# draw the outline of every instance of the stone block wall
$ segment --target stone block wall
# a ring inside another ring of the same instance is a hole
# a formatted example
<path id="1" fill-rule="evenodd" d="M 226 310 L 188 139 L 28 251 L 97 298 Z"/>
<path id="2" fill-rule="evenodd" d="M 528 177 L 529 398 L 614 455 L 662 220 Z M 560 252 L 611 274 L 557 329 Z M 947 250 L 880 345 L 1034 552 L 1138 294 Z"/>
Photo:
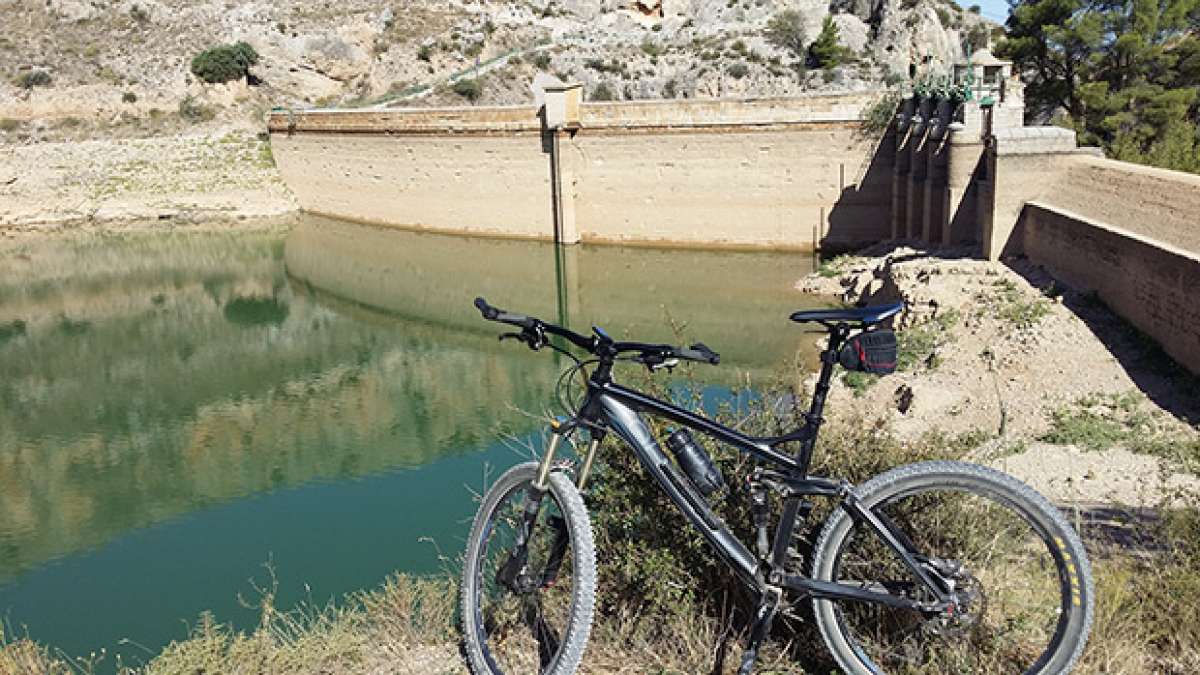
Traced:
<path id="1" fill-rule="evenodd" d="M 1031 260 L 1046 267 L 1055 277 L 1078 289 L 1094 291 L 1107 306 L 1157 341 L 1170 356 L 1193 372 L 1200 373 L 1200 292 L 1200 256 L 1193 252 L 1046 203 L 1030 202 L 1023 210 L 1018 229 L 1020 250 Z"/>
<path id="2" fill-rule="evenodd" d="M 583 104 L 578 129 L 558 132 L 564 217 L 571 232 L 586 241 L 809 249 L 819 244 L 829 248 L 846 248 L 885 239 L 890 235 L 892 146 L 862 135 L 860 117 L 870 95 L 823 95 L 783 99 L 634 102 Z M 544 132 L 532 106 L 452 109 L 277 112 L 268 118 L 274 153 L 281 172 L 305 211 L 358 221 L 447 232 L 542 239 L 554 238 L 549 151 L 554 139 Z"/>

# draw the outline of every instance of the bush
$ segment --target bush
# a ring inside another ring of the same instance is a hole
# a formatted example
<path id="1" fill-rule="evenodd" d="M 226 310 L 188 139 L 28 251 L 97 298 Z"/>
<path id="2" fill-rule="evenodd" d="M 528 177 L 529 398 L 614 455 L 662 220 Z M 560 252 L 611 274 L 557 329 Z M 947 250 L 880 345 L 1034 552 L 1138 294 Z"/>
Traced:
<path id="1" fill-rule="evenodd" d="M 589 95 L 589 101 L 609 101 L 616 100 L 616 94 L 610 89 L 606 83 L 600 82 L 596 87 Z"/>
<path id="2" fill-rule="evenodd" d="M 809 47 L 809 54 L 810 60 L 815 67 L 825 69 L 833 68 L 841 64 L 846 58 L 846 49 L 839 44 L 839 30 L 832 17 L 827 16 L 823 23 L 821 32 L 817 38 Z"/>
<path id="3" fill-rule="evenodd" d="M 806 38 L 803 17 L 797 10 L 784 10 L 773 16 L 768 22 L 765 31 L 765 37 L 772 44 L 791 53 L 798 58 L 804 56 L 804 45 Z"/>
<path id="4" fill-rule="evenodd" d="M 18 75 L 14 80 L 14 84 L 19 87 L 26 89 L 30 89 L 40 86 L 49 86 L 52 82 L 52 77 L 46 70 L 34 70 Z"/>
<path id="5" fill-rule="evenodd" d="M 898 110 L 901 100 L 901 95 L 896 92 L 888 92 L 868 107 L 863 113 L 863 133 L 874 136 L 880 135 L 888 129 Z"/>
<path id="6" fill-rule="evenodd" d="M 250 76 L 248 70 L 260 60 L 257 52 L 245 41 L 230 45 L 222 45 L 208 49 L 196 55 L 191 62 L 191 72 L 201 81 L 212 84 L 223 83 Z"/>
<path id="7" fill-rule="evenodd" d="M 548 70 L 551 64 L 551 59 L 550 55 L 543 52 L 536 54 L 533 60 L 533 63 L 536 68 L 543 71 Z"/>
<path id="8" fill-rule="evenodd" d="M 422 61 L 428 62 L 431 60 L 433 49 L 432 45 L 427 44 L 420 47 L 417 52 L 417 58 Z"/>
<path id="9" fill-rule="evenodd" d="M 657 44 L 647 37 L 641 44 L 641 50 L 649 56 L 656 57 L 660 55 L 665 51 L 663 47 Z"/>
<path id="10" fill-rule="evenodd" d="M 969 6 L 968 10 L 970 13 L 978 15 L 981 14 L 981 6 L 977 4 Z"/>
<path id="11" fill-rule="evenodd" d="M 137 95 L 134 92 L 128 91 L 122 94 L 122 102 L 127 103 L 136 103 L 138 99 Z"/>
<path id="12" fill-rule="evenodd" d="M 743 62 L 735 62 L 727 67 L 727 73 L 732 77 L 736 79 L 741 79 L 747 75 L 749 71 L 749 67 Z"/>
<path id="13" fill-rule="evenodd" d="M 463 78 L 453 83 L 452 90 L 455 93 L 471 102 L 477 101 L 482 96 L 482 84 L 479 79 Z"/>
<path id="14" fill-rule="evenodd" d="M 195 123 L 209 121 L 215 118 L 216 114 L 213 109 L 202 104 L 193 97 L 189 95 L 182 100 L 178 107 L 178 113 L 181 118 L 187 121 Z"/>

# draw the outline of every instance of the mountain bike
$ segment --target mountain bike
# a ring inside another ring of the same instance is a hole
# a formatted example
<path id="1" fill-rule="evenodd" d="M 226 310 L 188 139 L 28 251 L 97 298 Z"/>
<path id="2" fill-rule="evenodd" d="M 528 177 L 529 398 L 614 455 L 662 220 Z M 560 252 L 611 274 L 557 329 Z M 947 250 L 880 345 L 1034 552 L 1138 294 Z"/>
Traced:
<path id="1" fill-rule="evenodd" d="M 634 363 L 655 371 L 689 361 L 718 365 L 721 357 L 702 343 L 686 347 L 614 340 L 598 327 L 586 336 L 536 318 L 499 310 L 478 297 L 474 303 L 486 319 L 520 328 L 502 335 L 535 349 L 550 348 L 575 360 L 563 377 L 583 373 L 587 386 L 571 415 L 551 422 L 549 441 L 539 462 L 522 463 L 500 476 L 483 497 L 467 542 L 461 596 L 464 651 L 470 670 L 477 675 L 568 674 L 579 668 L 594 617 L 596 573 L 593 535 L 583 497 L 602 441 L 611 432 L 635 453 L 643 468 L 756 600 L 738 673 L 750 673 L 777 614 L 808 602 L 829 651 L 845 673 L 1069 673 L 1081 654 L 1091 625 L 1094 593 L 1089 561 L 1078 535 L 1052 504 L 1018 479 L 989 468 L 962 462 L 930 461 L 894 468 L 861 484 L 808 474 L 835 366 L 884 374 L 895 370 L 896 335 L 883 324 L 903 310 L 901 303 L 873 307 L 795 312 L 792 321 L 821 324 L 829 333 L 811 403 L 798 429 L 776 437 L 751 437 L 684 408 L 616 383 L 612 372 L 619 363 Z M 724 477 L 691 431 L 749 454 L 754 461 L 746 480 L 755 543 L 744 545 L 710 506 L 709 499 L 724 488 Z M 814 497 L 836 499 L 836 506 L 821 530 L 803 575 L 789 565 L 794 531 L 810 514 Z M 644 418 L 648 414 L 677 426 L 661 445 Z M 558 455 L 565 438 L 578 450 L 576 462 L 562 462 Z"/>

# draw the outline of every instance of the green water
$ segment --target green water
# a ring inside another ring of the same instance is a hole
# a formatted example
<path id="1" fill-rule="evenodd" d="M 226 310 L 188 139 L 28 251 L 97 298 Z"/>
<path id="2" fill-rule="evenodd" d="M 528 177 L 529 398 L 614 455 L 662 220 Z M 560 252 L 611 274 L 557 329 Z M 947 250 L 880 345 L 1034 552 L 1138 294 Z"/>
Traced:
<path id="1" fill-rule="evenodd" d="M 290 232 L 136 234 L 48 239 L 0 246 L 0 615 L 10 627 L 74 656 L 104 649 L 136 663 L 180 636 L 202 611 L 251 627 L 256 614 L 240 602 L 269 580 L 263 564 L 274 567 L 280 603 L 331 598 L 378 583 L 392 571 L 431 573 L 460 551 L 473 507 L 470 489 L 524 456 L 507 438 L 540 439 L 529 412 L 554 411 L 552 385 L 561 365 L 552 355 L 496 342 L 498 326 L 481 321 L 469 301 L 480 293 L 499 306 L 565 322 L 582 331 L 595 322 L 615 335 L 650 341 L 675 341 L 674 329 L 723 353 L 723 367 L 700 372 L 717 387 L 763 381 L 788 366 L 813 339 L 785 321 L 788 311 L 818 303 L 791 288 L 812 265 L 808 255 L 578 247 L 434 236 L 311 219 Z"/>

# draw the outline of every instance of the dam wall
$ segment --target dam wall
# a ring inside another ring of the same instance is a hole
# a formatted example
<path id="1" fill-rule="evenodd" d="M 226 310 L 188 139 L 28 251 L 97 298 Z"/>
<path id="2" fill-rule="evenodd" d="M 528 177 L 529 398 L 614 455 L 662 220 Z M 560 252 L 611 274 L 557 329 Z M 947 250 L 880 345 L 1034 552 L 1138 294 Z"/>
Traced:
<path id="1" fill-rule="evenodd" d="M 1195 373 L 1200 373 L 1200 264 L 1200 257 L 1194 252 L 1045 203 L 1031 202 L 1025 206 L 1017 228 L 1020 251 L 1031 260 L 1045 267 L 1057 278 L 1077 289 L 1094 292 L 1111 309 L 1158 342 L 1171 357 Z"/>
<path id="2" fill-rule="evenodd" d="M 554 178 L 561 184 L 562 236 L 572 241 L 642 244 L 773 248 L 808 250 L 818 246 L 847 248 L 889 238 L 891 204 L 890 143 L 881 144 L 861 132 L 861 113 L 874 98 L 867 95 L 816 95 L 784 99 L 592 103 L 580 105 L 578 125 L 570 129 L 545 131 L 534 106 L 393 110 L 275 112 L 268 118 L 273 151 L 281 173 L 306 212 L 357 221 L 435 231 L 544 240 L 555 240 Z M 550 160 L 557 149 L 557 174 Z"/>

